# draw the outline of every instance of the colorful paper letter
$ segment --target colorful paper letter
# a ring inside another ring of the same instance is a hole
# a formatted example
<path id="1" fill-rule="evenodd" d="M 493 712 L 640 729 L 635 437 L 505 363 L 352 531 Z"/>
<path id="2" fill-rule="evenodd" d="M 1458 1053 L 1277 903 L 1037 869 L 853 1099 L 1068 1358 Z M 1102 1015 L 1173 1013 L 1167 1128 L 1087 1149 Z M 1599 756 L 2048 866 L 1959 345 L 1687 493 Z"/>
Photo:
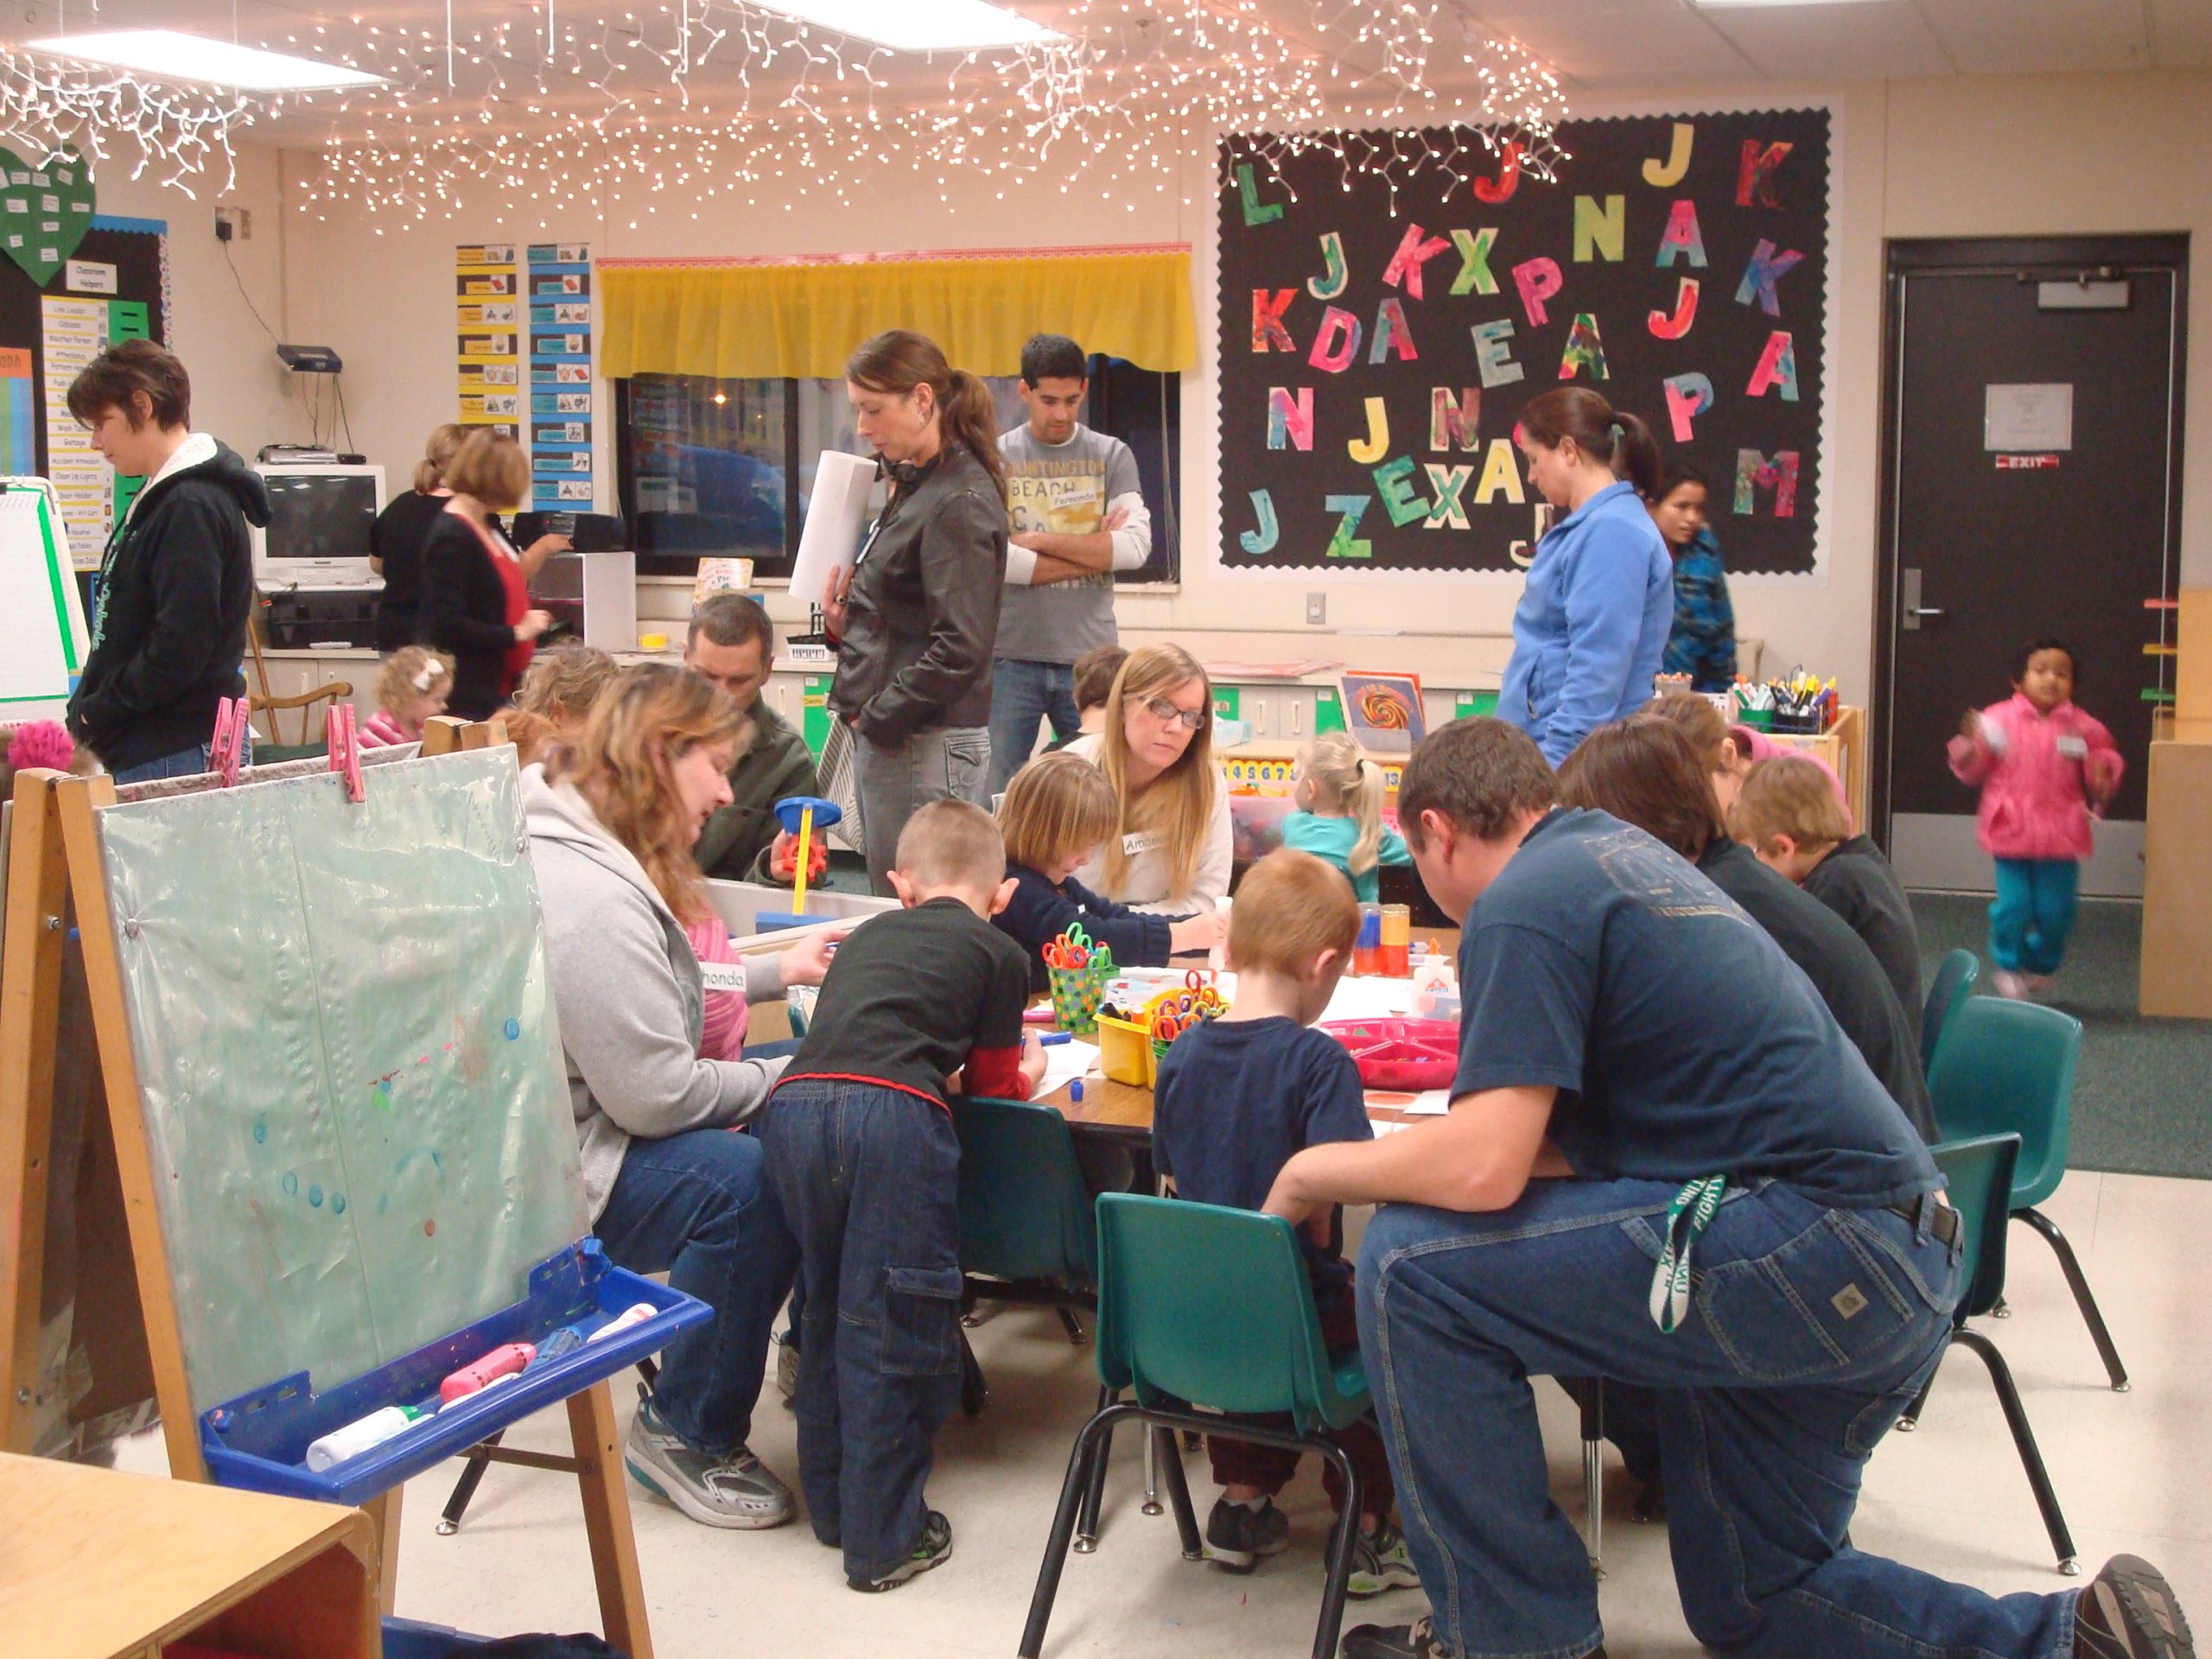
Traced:
<path id="1" fill-rule="evenodd" d="M 1774 187 L 1774 175 L 1795 146 L 1789 142 L 1774 142 L 1762 148 L 1757 139 L 1746 139 L 1743 143 L 1735 205 L 1745 207 L 1781 207 Z"/>
<path id="2" fill-rule="evenodd" d="M 1758 241 L 1735 296 L 1736 303 L 1749 305 L 1755 298 L 1766 315 L 1777 317 L 1782 314 L 1776 283 L 1803 260 L 1802 252 L 1792 251 L 1777 255 L 1774 243 L 1764 237 Z"/>
<path id="3" fill-rule="evenodd" d="M 1477 200 L 1490 205 L 1497 205 L 1508 200 L 1514 194 L 1521 176 L 1522 149 L 1518 141 L 1509 141 L 1503 146 L 1498 180 L 1476 179 L 1471 187 Z"/>
<path id="4" fill-rule="evenodd" d="M 1363 326 L 1356 315 L 1332 305 L 1325 309 L 1309 357 L 1310 365 L 1331 373 L 1341 372 L 1355 359 L 1363 335 Z"/>
<path id="5" fill-rule="evenodd" d="M 1642 175 L 1647 183 L 1657 188 L 1670 188 L 1680 182 L 1686 175 L 1694 143 L 1694 124 L 1677 121 L 1672 127 L 1672 148 L 1668 160 L 1662 163 L 1656 159 L 1647 159 L 1643 165 Z"/>
<path id="6" fill-rule="evenodd" d="M 1656 267 L 1662 270 L 1671 267 L 1678 256 L 1686 255 L 1693 269 L 1705 269 L 1707 262 L 1694 201 L 1681 198 L 1673 202 L 1656 257 Z"/>
<path id="7" fill-rule="evenodd" d="M 1451 235 L 1463 263 L 1449 290 L 1454 297 L 1471 292 L 1485 296 L 1496 295 L 1499 289 L 1487 263 L 1498 231 L 1496 226 L 1484 226 L 1471 233 L 1464 229 L 1452 229 Z"/>
<path id="8" fill-rule="evenodd" d="M 1285 208 L 1281 203 L 1262 204 L 1259 200 L 1254 167 L 1249 163 L 1243 163 L 1236 168 L 1239 187 L 1244 222 L 1249 228 L 1280 219 Z"/>
<path id="9" fill-rule="evenodd" d="M 1264 488 L 1250 492 L 1250 498 L 1257 522 L 1257 529 L 1243 531 L 1239 537 L 1239 544 L 1248 555 L 1257 556 L 1263 555 L 1274 550 L 1280 539 L 1280 528 L 1270 491 Z"/>
<path id="10" fill-rule="evenodd" d="M 1386 296 L 1379 302 L 1374 337 L 1368 358 L 1369 365 L 1381 365 L 1387 352 L 1402 361 L 1417 360 L 1419 353 L 1400 300 L 1394 296 Z"/>
<path id="11" fill-rule="evenodd" d="M 1701 373 L 1694 372 L 1668 378 L 1662 384 L 1671 421 L 1674 441 L 1681 444 L 1691 442 L 1694 436 L 1693 423 L 1694 417 L 1712 407 L 1714 394 L 1711 378 Z"/>
<path id="12" fill-rule="evenodd" d="M 1471 329 L 1482 386 L 1486 389 L 1519 382 L 1524 378 L 1524 367 L 1510 360 L 1510 340 L 1516 331 L 1516 325 L 1509 317 L 1472 326 Z"/>
<path id="13" fill-rule="evenodd" d="M 1299 387 L 1294 395 L 1284 387 L 1269 387 L 1268 448 L 1279 450 L 1287 446 L 1304 451 L 1312 450 L 1313 433 L 1313 388 Z"/>
<path id="14" fill-rule="evenodd" d="M 1671 316 L 1664 311 L 1652 310 L 1648 320 L 1649 332 L 1656 338 L 1678 340 L 1687 335 L 1694 323 L 1697 310 L 1700 283 L 1697 278 L 1683 277 L 1679 279 L 1677 303 Z"/>
<path id="15" fill-rule="evenodd" d="M 1417 301 L 1424 298 L 1423 269 L 1427 261 L 1448 251 L 1452 244 L 1441 237 L 1425 238 L 1422 227 L 1415 222 L 1409 225 L 1382 276 L 1385 285 L 1395 287 L 1402 284 L 1408 293 Z"/>
<path id="16" fill-rule="evenodd" d="M 1433 387 L 1432 391 L 1432 410 L 1429 446 L 1432 451 L 1444 452 L 1454 448 L 1472 452 L 1479 448 L 1478 429 L 1481 393 L 1478 387 L 1462 388 L 1455 403 L 1452 391 L 1447 387 Z"/>
<path id="17" fill-rule="evenodd" d="M 1579 312 L 1574 318 L 1563 353 L 1559 375 L 1561 380 L 1577 378 L 1582 368 L 1588 367 L 1592 379 L 1608 379 L 1602 340 L 1594 315 Z"/>
<path id="18" fill-rule="evenodd" d="M 1548 321 L 1546 302 L 1561 292 L 1564 279 L 1558 263 L 1548 257 L 1541 257 L 1512 267 L 1512 273 L 1531 327 L 1541 327 Z"/>
<path id="19" fill-rule="evenodd" d="M 1426 519 L 1425 529 L 1467 529 L 1471 526 L 1462 496 L 1473 474 L 1471 465 L 1449 465 L 1430 462 L 1424 466 L 1437 501 Z"/>
<path id="20" fill-rule="evenodd" d="M 1348 284 L 1349 273 L 1343 250 L 1341 233 L 1331 231 L 1319 238 L 1325 265 L 1323 276 L 1307 279 L 1306 289 L 1314 298 L 1327 301 L 1342 294 Z"/>
<path id="21" fill-rule="evenodd" d="M 1772 490 L 1776 518 L 1793 518 L 1800 460 L 1797 451 L 1780 451 L 1770 461 L 1756 449 L 1738 449 L 1733 505 L 1736 515 L 1750 516 L 1755 512 L 1757 490 Z"/>
<path id="22" fill-rule="evenodd" d="M 1293 288 L 1273 290 L 1256 289 L 1253 292 L 1252 350 L 1257 353 L 1274 350 L 1295 353 L 1297 347 L 1283 325 L 1282 317 L 1296 295 Z"/>
<path id="23" fill-rule="evenodd" d="M 1795 403 L 1801 399 L 1794 356 L 1794 344 L 1789 331 L 1773 331 L 1761 354 L 1747 387 L 1747 397 L 1762 397 L 1770 387 L 1778 387 L 1783 401 Z"/>
<path id="24" fill-rule="evenodd" d="M 1475 505 L 1485 507 L 1500 493 L 1515 505 L 1524 503 L 1526 499 L 1514 444 L 1508 438 L 1491 439 L 1476 489 Z"/>
<path id="25" fill-rule="evenodd" d="M 1373 476 L 1393 526 L 1401 528 L 1427 517 L 1430 504 L 1420 495 L 1410 481 L 1417 466 L 1411 456 L 1402 456 L 1374 469 Z"/>
<path id="26" fill-rule="evenodd" d="M 1372 543 L 1365 539 L 1356 539 L 1357 530 L 1373 499 L 1368 495 L 1332 494 L 1325 496 L 1325 511 L 1339 516 L 1339 522 L 1324 554 L 1328 558 L 1364 560 L 1372 556 Z"/>
<path id="27" fill-rule="evenodd" d="M 1385 399 L 1376 395 L 1364 399 L 1367 421 L 1367 436 L 1347 441 L 1347 452 L 1352 460 L 1364 465 L 1370 465 L 1380 460 L 1389 448 L 1389 423 Z"/>
<path id="28" fill-rule="evenodd" d="M 1609 194 L 1601 207 L 1595 198 L 1579 194 L 1574 200 L 1573 226 L 1573 258 L 1577 263 L 1589 263 L 1594 252 L 1606 262 L 1619 262 L 1624 257 L 1625 230 L 1624 196 Z"/>

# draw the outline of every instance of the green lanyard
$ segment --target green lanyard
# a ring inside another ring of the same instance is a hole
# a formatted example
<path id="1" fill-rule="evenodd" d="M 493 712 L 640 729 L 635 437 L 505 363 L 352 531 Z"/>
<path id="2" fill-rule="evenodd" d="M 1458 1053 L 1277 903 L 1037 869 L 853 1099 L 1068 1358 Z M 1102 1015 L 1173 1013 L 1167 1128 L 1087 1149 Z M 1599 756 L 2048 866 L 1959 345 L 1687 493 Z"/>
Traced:
<path id="1" fill-rule="evenodd" d="M 1690 1302 L 1693 1250 L 1723 1198 L 1726 1187 L 1726 1177 L 1715 1176 L 1693 1180 L 1683 1186 L 1670 1203 L 1668 1212 L 1666 1243 L 1656 1265 L 1651 1284 L 1649 1305 L 1650 1315 L 1663 1334 L 1676 1331 Z"/>

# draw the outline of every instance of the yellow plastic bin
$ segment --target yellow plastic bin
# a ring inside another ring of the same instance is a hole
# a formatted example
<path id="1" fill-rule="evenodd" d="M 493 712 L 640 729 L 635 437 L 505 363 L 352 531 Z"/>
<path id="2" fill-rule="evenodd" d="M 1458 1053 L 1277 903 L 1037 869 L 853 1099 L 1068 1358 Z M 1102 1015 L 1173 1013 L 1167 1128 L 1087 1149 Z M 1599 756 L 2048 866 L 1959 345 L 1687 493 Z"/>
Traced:
<path id="1" fill-rule="evenodd" d="M 1150 1088 L 1156 1086 L 1156 1069 L 1147 1026 L 1101 1014 L 1096 1022 L 1102 1072 L 1109 1079 L 1134 1086 Z"/>

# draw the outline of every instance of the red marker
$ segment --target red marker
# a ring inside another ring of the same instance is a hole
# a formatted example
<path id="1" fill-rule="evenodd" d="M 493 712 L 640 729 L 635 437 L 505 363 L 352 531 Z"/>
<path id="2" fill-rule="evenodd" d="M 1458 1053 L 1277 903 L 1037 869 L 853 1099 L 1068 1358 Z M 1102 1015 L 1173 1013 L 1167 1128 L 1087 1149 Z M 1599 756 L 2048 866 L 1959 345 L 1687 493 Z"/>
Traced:
<path id="1" fill-rule="evenodd" d="M 441 1403 L 448 1404 L 485 1389 L 497 1379 L 522 1371 L 535 1356 L 535 1345 L 527 1342 L 505 1344 L 491 1351 L 474 1363 L 449 1375 L 440 1385 Z"/>

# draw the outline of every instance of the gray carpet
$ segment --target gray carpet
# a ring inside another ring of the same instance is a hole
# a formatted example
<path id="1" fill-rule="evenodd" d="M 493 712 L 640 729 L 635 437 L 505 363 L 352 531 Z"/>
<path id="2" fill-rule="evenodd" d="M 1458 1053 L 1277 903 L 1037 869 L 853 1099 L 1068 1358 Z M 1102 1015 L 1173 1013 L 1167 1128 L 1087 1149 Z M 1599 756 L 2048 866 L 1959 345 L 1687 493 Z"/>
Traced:
<path id="1" fill-rule="evenodd" d="M 2073 1105 L 2071 1166 L 2085 1169 L 2212 1179 L 2212 1022 L 2143 1018 L 2136 1011 L 2140 951 L 2141 906 L 2114 901 L 2084 901 L 2065 965 L 2046 1000 L 2083 1021 L 2084 1033 Z M 1968 949 L 1982 960 L 1987 987 L 1986 899 L 1916 892 L 1911 897 L 1923 945 L 1924 984 L 1944 953 L 1955 946 Z"/>

